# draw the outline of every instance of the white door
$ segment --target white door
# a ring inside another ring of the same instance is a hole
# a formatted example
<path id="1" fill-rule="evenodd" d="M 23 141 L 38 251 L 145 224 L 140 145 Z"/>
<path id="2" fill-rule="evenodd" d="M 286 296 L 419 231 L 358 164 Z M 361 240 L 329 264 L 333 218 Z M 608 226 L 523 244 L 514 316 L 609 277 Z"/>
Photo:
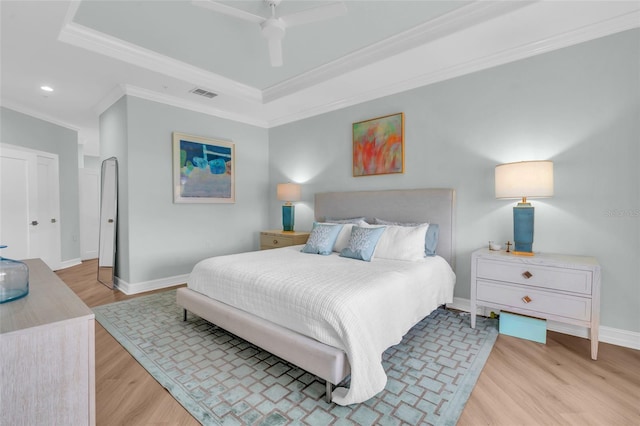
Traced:
<path id="1" fill-rule="evenodd" d="M 100 171 L 95 169 L 89 169 L 85 168 L 79 170 L 79 181 L 80 191 L 79 196 L 80 218 L 80 236 L 81 256 L 82 260 L 98 258 L 100 202 Z"/>
<path id="2" fill-rule="evenodd" d="M 61 260 L 59 214 L 59 194 L 58 155 L 24 149 L 0 143 L 0 244 L 9 246 L 0 253 L 5 257 L 17 259 L 33 258 L 40 257 L 51 269 L 58 269 Z"/>
<path id="3" fill-rule="evenodd" d="M 38 256 L 52 269 L 58 269 L 61 259 L 60 225 L 59 186 L 58 159 L 51 157 L 37 154 L 37 216 L 38 226 L 33 228 L 37 228 L 39 246 L 36 248 Z"/>
<path id="4" fill-rule="evenodd" d="M 8 246 L 0 252 L 3 257 L 18 259 L 28 258 L 33 246 L 37 246 L 37 225 L 31 225 L 31 221 L 36 219 L 36 204 L 37 196 L 34 186 L 29 184 L 36 181 L 36 158 L 34 154 L 22 151 L 5 148 L 0 148 L 0 244 Z"/>

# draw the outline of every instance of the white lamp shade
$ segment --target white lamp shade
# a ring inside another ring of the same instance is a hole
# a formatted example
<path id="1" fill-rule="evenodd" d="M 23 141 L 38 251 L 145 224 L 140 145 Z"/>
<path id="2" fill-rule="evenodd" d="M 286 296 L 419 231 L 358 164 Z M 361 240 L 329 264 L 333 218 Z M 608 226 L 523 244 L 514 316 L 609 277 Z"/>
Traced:
<path id="1" fill-rule="evenodd" d="M 277 184 L 277 199 L 281 201 L 291 202 L 295 201 L 299 201 L 301 198 L 301 190 L 300 185 L 293 183 L 284 183 L 282 184 Z"/>
<path id="2" fill-rule="evenodd" d="M 525 161 L 498 165 L 495 169 L 495 194 L 496 198 L 527 198 L 552 197 L 554 194 L 553 161 Z"/>

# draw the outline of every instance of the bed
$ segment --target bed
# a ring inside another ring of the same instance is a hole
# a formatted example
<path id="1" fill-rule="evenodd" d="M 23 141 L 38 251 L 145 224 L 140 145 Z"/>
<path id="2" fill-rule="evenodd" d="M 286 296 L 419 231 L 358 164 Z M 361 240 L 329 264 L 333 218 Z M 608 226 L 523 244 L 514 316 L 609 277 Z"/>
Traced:
<path id="1" fill-rule="evenodd" d="M 315 219 L 321 223 L 333 218 L 365 217 L 369 223 L 377 218 L 404 223 L 430 223 L 439 225 L 437 255 L 411 262 L 376 257 L 370 262 L 346 258 L 335 252 L 325 256 L 302 253 L 300 246 L 205 259 L 197 264 L 189 277 L 188 286 L 177 290 L 177 303 L 188 311 L 209 321 L 317 376 L 326 382 L 326 400 L 342 405 L 364 402 L 384 388 L 386 377 L 381 362 L 382 351 L 399 341 L 410 328 L 439 306 L 452 301 L 454 283 L 455 191 L 451 189 L 396 190 L 319 193 L 315 197 Z M 332 388 L 350 375 L 350 387 Z"/>

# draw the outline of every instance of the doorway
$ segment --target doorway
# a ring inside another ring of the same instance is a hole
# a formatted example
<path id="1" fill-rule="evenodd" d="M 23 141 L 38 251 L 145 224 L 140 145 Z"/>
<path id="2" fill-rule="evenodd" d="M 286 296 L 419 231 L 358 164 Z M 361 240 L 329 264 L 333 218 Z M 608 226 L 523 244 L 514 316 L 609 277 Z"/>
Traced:
<path id="1" fill-rule="evenodd" d="M 53 270 L 59 269 L 61 261 L 59 170 L 58 155 L 0 143 L 0 243 L 8 246 L 2 253 L 3 257 L 18 259 L 40 258 Z"/>

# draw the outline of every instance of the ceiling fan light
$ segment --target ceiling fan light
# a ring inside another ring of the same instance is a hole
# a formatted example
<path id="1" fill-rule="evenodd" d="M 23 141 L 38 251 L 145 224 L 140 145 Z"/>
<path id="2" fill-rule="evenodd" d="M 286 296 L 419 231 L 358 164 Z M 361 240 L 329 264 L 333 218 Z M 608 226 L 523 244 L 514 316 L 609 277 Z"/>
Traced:
<path id="1" fill-rule="evenodd" d="M 285 26 L 283 22 L 279 19 L 275 18 L 270 19 L 266 20 L 261 24 L 261 33 L 263 37 L 269 40 L 282 40 L 285 34 Z"/>
<path id="2" fill-rule="evenodd" d="M 267 39 L 268 43 L 270 60 L 271 66 L 275 67 L 279 67 L 283 65 L 282 52 L 282 40 L 285 34 L 285 26 L 283 22 L 276 18 L 270 18 L 261 24 L 262 31 L 261 32 L 263 37 Z"/>
<path id="3" fill-rule="evenodd" d="M 279 67 L 283 65 L 282 50 L 281 40 L 269 40 L 269 50 L 270 62 L 272 67 Z"/>
<path id="4" fill-rule="evenodd" d="M 267 40 L 269 48 L 269 53 L 271 65 L 275 67 L 282 66 L 283 62 L 282 57 L 282 43 L 287 27 L 300 25 L 341 16 L 347 13 L 347 8 L 344 1 L 323 1 L 321 5 L 305 9 L 301 11 L 277 17 L 276 12 L 277 7 L 283 0 L 263 0 L 271 12 L 271 17 L 267 18 L 225 4 L 216 0 L 192 0 L 192 4 L 240 19 L 250 22 L 255 22 L 260 24 L 262 37 Z"/>

